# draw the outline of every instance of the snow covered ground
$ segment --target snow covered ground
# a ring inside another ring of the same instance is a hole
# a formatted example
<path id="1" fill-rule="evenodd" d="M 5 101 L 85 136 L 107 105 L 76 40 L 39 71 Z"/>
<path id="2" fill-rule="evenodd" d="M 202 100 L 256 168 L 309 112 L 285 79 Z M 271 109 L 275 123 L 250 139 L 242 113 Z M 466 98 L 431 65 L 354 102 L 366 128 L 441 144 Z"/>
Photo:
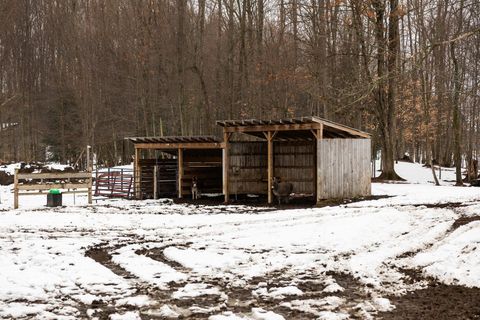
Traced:
<path id="1" fill-rule="evenodd" d="M 405 270 L 415 270 L 444 284 L 480 288 L 480 223 L 477 219 L 480 211 L 480 188 L 444 186 L 436 187 L 427 181 L 430 170 L 417 165 L 401 163 L 402 167 L 413 177 L 425 177 L 405 184 L 372 184 L 373 193 L 390 197 L 329 207 L 282 210 L 242 206 L 202 206 L 187 204 L 175 204 L 169 200 L 143 201 L 103 200 L 89 207 L 84 196 L 77 195 L 74 206 L 71 194 L 64 198 L 65 207 L 50 209 L 44 208 L 45 196 L 21 197 L 20 209 L 13 211 L 10 187 L 0 187 L 0 318 L 76 319 L 82 318 L 139 319 L 159 319 L 184 317 L 211 319 L 322 319 L 375 318 L 381 313 L 396 310 L 389 298 L 427 287 L 430 283 L 425 279 L 412 279 Z"/>

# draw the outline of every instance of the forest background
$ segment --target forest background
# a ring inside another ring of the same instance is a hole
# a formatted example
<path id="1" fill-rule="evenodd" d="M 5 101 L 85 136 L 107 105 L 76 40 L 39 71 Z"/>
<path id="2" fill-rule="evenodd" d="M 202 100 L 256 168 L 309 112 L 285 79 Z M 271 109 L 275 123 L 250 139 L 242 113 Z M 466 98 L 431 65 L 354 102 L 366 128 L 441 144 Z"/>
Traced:
<path id="1" fill-rule="evenodd" d="M 463 159 L 470 163 L 477 158 L 479 144 L 480 2 L 472 0 L 112 0 L 0 0 L 0 160 L 5 161 L 74 161 L 87 145 L 91 145 L 101 161 L 111 164 L 129 160 L 125 136 L 193 135 L 220 134 L 214 120 L 250 118 L 266 119 L 316 115 L 364 130 L 372 134 L 373 154 L 382 149 L 386 177 L 394 177 L 392 161 L 408 152 L 412 160 L 451 166 Z"/>

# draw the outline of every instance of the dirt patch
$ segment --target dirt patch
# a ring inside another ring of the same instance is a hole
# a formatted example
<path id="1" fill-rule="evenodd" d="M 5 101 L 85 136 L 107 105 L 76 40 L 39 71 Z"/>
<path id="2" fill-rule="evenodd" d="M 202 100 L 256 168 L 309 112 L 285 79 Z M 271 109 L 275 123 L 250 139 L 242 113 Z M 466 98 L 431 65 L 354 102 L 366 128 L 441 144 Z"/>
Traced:
<path id="1" fill-rule="evenodd" d="M 458 228 L 462 226 L 470 223 L 476 221 L 480 221 L 480 216 L 473 216 L 469 217 L 461 217 L 456 220 L 452 226 L 452 230 L 456 230 Z"/>
<path id="2" fill-rule="evenodd" d="M 437 284 L 427 288 L 410 292 L 403 296 L 397 297 L 389 297 L 390 301 L 397 307 L 391 312 L 378 314 L 384 319 L 402 320 L 409 319 L 433 319 L 437 320 L 464 319 L 480 319 L 480 288 L 468 288 L 460 286 L 452 286 L 441 284 Z"/>
<path id="3" fill-rule="evenodd" d="M 392 196 L 382 195 L 373 195 L 371 196 L 359 197 L 347 199 L 330 199 L 321 201 L 314 206 L 316 207 L 337 206 L 347 204 L 365 201 L 376 200 L 387 198 L 389 198 Z"/>
<path id="4" fill-rule="evenodd" d="M 412 284 L 422 281 L 426 283 L 426 288 L 409 292 L 405 295 L 388 297 L 391 303 L 395 305 L 395 309 L 390 312 L 383 312 L 378 314 L 378 317 L 384 319 L 402 320 L 407 319 L 443 320 L 458 319 L 480 319 L 480 288 L 470 288 L 454 285 L 446 285 L 438 282 L 435 278 L 424 275 L 420 269 L 403 269 L 398 269 L 406 276 L 404 279 L 405 283 Z"/>
<path id="5" fill-rule="evenodd" d="M 183 245 L 174 244 L 166 246 L 160 247 L 155 248 L 147 249 L 146 248 L 135 251 L 136 254 L 140 255 L 144 255 L 152 259 L 163 263 L 167 265 L 180 272 L 187 272 L 187 274 L 190 270 L 185 267 L 181 264 L 173 260 L 168 259 L 164 254 L 163 251 L 167 248 L 171 246 L 182 247 L 188 247 L 187 245 Z"/>
<path id="6" fill-rule="evenodd" d="M 14 176 L 9 174 L 9 173 L 2 171 L 0 171 L 0 185 L 5 185 L 3 186 L 9 185 L 14 183 Z"/>
<path id="7" fill-rule="evenodd" d="M 298 209 L 307 208 L 315 208 L 331 206 L 336 206 L 353 203 L 364 201 L 375 200 L 386 198 L 390 198 L 392 196 L 382 195 L 376 195 L 346 199 L 329 199 L 321 201 L 317 203 L 316 202 L 314 197 L 292 197 L 287 204 L 283 203 L 279 205 L 275 200 L 272 205 L 268 205 L 266 196 L 248 197 L 241 195 L 235 199 L 231 200 L 229 204 L 249 206 L 249 207 L 262 208 L 262 210 L 258 210 L 255 212 L 266 212 L 276 210 Z M 188 198 L 177 199 L 173 199 L 173 203 L 209 206 L 217 206 L 221 204 L 224 204 L 223 197 L 207 198 L 202 198 L 197 200 L 193 200 Z M 251 213 L 251 210 L 246 210 L 245 213 Z M 241 211 L 237 213 L 242 213 Z"/>
<path id="8" fill-rule="evenodd" d="M 104 249 L 101 245 L 90 249 L 85 252 L 85 256 L 90 258 L 101 264 L 109 269 L 117 275 L 127 279 L 134 279 L 137 277 L 112 261 L 112 257 L 105 247 Z"/>
<path id="9" fill-rule="evenodd" d="M 450 209 L 454 209 L 456 208 L 465 207 L 469 205 L 467 203 L 459 202 L 448 202 L 446 203 L 437 203 L 417 204 L 412 204 L 408 206 L 418 207 L 435 208 Z"/>

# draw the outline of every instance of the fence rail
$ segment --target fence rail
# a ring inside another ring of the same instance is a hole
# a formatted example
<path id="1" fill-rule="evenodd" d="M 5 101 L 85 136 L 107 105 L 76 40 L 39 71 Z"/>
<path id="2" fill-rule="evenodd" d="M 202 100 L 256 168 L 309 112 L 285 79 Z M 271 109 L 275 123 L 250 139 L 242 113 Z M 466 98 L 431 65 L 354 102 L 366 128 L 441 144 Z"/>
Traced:
<path id="1" fill-rule="evenodd" d="M 88 203 L 92 204 L 92 172 L 90 171 L 85 172 L 57 173 L 20 173 L 16 168 L 14 179 L 14 207 L 16 210 L 19 206 L 19 196 L 30 195 L 35 195 L 42 194 L 44 190 L 58 189 L 69 190 L 63 193 L 88 193 Z M 19 192 L 22 191 L 38 191 L 38 193 L 28 192 Z"/>

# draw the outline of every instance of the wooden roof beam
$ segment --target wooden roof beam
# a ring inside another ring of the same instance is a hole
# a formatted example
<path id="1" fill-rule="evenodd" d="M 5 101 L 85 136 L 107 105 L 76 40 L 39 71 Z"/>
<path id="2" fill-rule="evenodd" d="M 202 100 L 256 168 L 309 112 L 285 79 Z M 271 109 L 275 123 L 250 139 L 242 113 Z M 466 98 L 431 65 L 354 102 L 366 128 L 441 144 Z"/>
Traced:
<path id="1" fill-rule="evenodd" d="M 224 143 L 216 142 L 218 143 L 210 142 L 180 142 L 170 143 L 166 142 L 164 143 L 139 143 L 135 144 L 135 148 L 139 149 L 164 150 L 168 150 L 181 148 L 186 149 L 220 149 L 224 147 Z"/>
<path id="2" fill-rule="evenodd" d="M 370 134 L 345 126 L 336 124 L 331 122 L 320 120 L 322 121 L 324 126 L 327 127 L 329 127 L 337 130 L 340 131 L 346 132 L 354 136 L 359 137 L 366 138 L 370 138 Z"/>
<path id="3" fill-rule="evenodd" d="M 280 131 L 293 131 L 304 130 L 319 129 L 322 124 L 314 122 L 316 123 L 287 124 L 274 124 L 258 125 L 238 127 L 225 127 L 226 132 L 257 132 Z"/>

